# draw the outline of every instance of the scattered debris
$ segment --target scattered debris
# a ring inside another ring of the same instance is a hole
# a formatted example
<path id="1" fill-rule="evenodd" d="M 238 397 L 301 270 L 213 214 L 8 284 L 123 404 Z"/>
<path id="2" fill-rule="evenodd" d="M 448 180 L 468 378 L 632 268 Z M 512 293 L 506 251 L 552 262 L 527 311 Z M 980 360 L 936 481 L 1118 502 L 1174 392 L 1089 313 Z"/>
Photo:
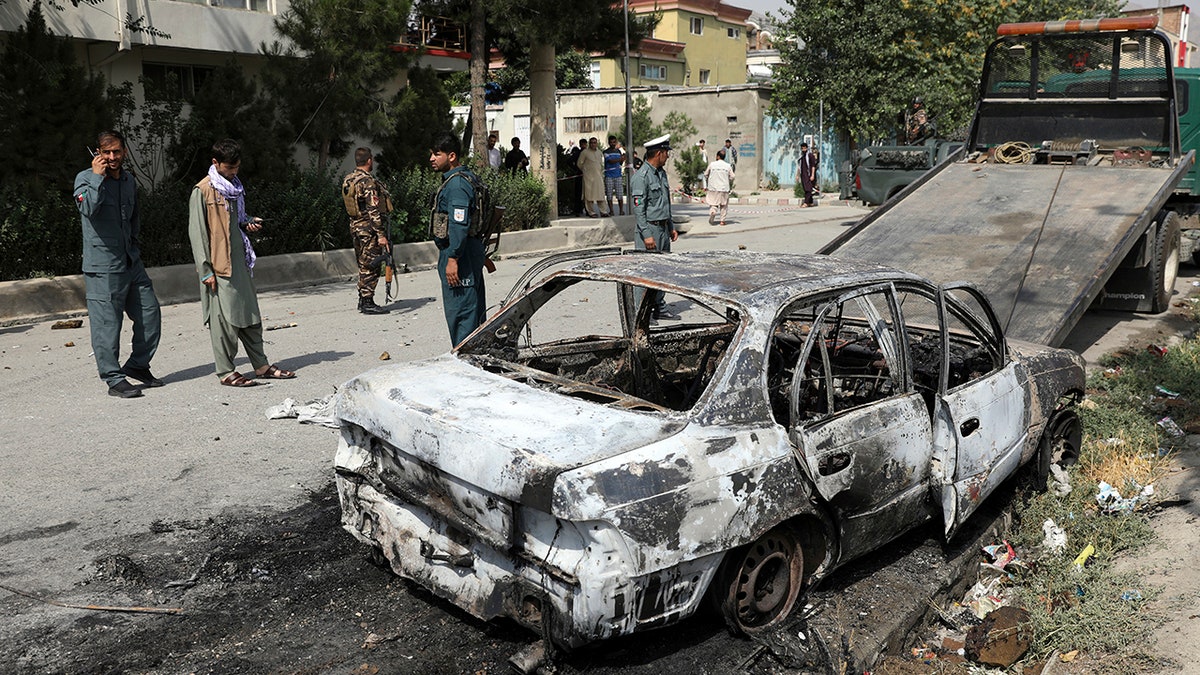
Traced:
<path id="1" fill-rule="evenodd" d="M 1144 599 L 1143 594 L 1138 589 L 1127 589 L 1121 593 L 1120 599 L 1123 601 L 1139 601 Z"/>
<path id="2" fill-rule="evenodd" d="M 1030 617 L 1027 611 L 1019 607 L 1003 606 L 989 613 L 981 624 L 972 628 L 967 632 L 964 650 L 967 658 L 974 662 L 1006 668 L 1016 662 L 1028 650 L 1031 640 L 1027 627 Z"/>
<path id="3" fill-rule="evenodd" d="M 83 322 L 82 319 L 72 319 L 70 320 L 64 320 L 56 321 L 51 327 L 52 330 L 75 329 L 82 327 Z"/>
<path id="4" fill-rule="evenodd" d="M 371 631 L 366 637 L 361 647 L 363 649 L 374 649 L 384 643 L 394 641 L 401 637 L 401 633 L 396 633 L 385 635 L 380 635 Z"/>
<path id="5" fill-rule="evenodd" d="M 165 585 L 166 588 L 173 588 L 175 587 L 190 588 L 196 585 L 200 574 L 211 560 L 213 554 L 209 554 L 201 563 L 195 572 L 191 576 L 186 579 L 167 582 Z"/>
<path id="6" fill-rule="evenodd" d="M 1067 540 L 1067 536 L 1064 530 L 1055 523 L 1053 519 L 1046 519 L 1043 524 L 1043 529 L 1044 535 L 1043 545 L 1046 550 L 1052 553 L 1059 553 L 1066 548 Z"/>
<path id="7" fill-rule="evenodd" d="M 384 361 L 390 360 L 391 356 L 389 352 L 385 351 L 380 354 L 379 359 L 379 360 Z"/>
<path id="8" fill-rule="evenodd" d="M 1168 435 L 1175 438 L 1179 438 L 1185 435 L 1183 431 L 1171 417 L 1166 416 L 1157 421 L 1157 426 L 1161 429 Z"/>
<path id="9" fill-rule="evenodd" d="M 286 323 L 278 324 L 266 327 L 265 330 L 270 331 L 290 328 L 297 327 L 298 323 L 292 322 L 290 323 Z"/>
<path id="10" fill-rule="evenodd" d="M 1132 513 L 1148 502 L 1154 491 L 1153 485 L 1143 486 L 1136 495 L 1128 498 L 1123 498 L 1117 489 L 1105 481 L 1101 481 L 1098 486 L 1098 492 L 1096 498 L 1102 512 L 1106 514 L 1125 514 Z"/>
<path id="11" fill-rule="evenodd" d="M 267 420 L 296 418 L 300 423 L 316 424 L 332 428 L 339 428 L 339 424 L 333 415 L 335 404 L 336 393 L 325 397 L 311 400 L 303 404 L 298 404 L 293 398 L 287 398 L 279 405 L 269 407 L 265 412 Z"/>
<path id="12" fill-rule="evenodd" d="M 1160 357 L 1165 356 L 1169 348 L 1160 346 L 1153 344 L 1147 345 L 1147 351 L 1155 355 Z"/>
<path id="13" fill-rule="evenodd" d="M 74 342 L 73 341 L 69 341 L 65 343 L 64 342 L 64 347 L 74 347 L 76 346 Z"/>
<path id="14" fill-rule="evenodd" d="M 1062 497 L 1069 495 L 1072 489 L 1067 471 L 1057 464 L 1052 464 L 1050 468 L 1051 477 L 1047 487 L 1050 492 L 1057 496 Z"/>
<path id="15" fill-rule="evenodd" d="M 155 607 L 127 606 L 85 605 L 70 603 L 64 603 L 34 595 L 0 583 L 0 588 L 21 596 L 54 606 L 65 608 L 98 611 L 130 613 L 183 614 L 183 607 Z"/>
<path id="16" fill-rule="evenodd" d="M 1155 385 L 1155 391 L 1161 395 L 1167 398 L 1173 399 L 1177 399 L 1180 395 L 1180 393 L 1166 388 L 1160 385 Z"/>
<path id="17" fill-rule="evenodd" d="M 1089 543 L 1079 554 L 1074 561 L 1076 568 L 1082 570 L 1090 557 L 1095 553 L 1095 546 Z"/>

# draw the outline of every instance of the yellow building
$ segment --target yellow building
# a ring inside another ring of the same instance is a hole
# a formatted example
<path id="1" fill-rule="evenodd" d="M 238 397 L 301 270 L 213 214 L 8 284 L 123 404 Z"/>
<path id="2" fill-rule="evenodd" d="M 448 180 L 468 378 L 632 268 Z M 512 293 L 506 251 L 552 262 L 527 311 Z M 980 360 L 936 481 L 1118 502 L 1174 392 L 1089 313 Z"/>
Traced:
<path id="1" fill-rule="evenodd" d="M 629 55 L 631 86 L 704 86 L 742 84 L 746 82 L 746 22 L 752 11 L 723 3 L 719 0 L 629 0 L 630 12 L 647 15 L 658 10 L 662 16 L 651 37 L 632 47 Z M 591 66 L 592 85 L 597 88 L 624 87 L 621 58 L 607 58 L 597 55 Z"/>

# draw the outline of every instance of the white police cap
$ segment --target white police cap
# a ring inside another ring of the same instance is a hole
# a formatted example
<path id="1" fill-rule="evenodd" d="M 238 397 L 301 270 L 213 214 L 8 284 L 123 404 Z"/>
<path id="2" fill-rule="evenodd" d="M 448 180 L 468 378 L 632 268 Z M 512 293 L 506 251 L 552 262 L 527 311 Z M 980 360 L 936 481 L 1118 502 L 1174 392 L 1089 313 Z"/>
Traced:
<path id="1" fill-rule="evenodd" d="M 669 143 L 670 134 L 665 134 L 661 136 L 645 142 L 644 146 L 647 152 L 662 150 L 671 150 L 671 147 Z"/>

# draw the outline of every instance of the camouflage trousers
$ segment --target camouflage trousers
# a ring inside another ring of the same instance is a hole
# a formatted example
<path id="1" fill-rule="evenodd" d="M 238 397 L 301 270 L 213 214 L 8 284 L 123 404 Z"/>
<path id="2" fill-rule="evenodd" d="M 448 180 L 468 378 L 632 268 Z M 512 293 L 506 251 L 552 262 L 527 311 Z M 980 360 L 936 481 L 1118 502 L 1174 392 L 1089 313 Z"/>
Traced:
<path id="1" fill-rule="evenodd" d="M 360 298 L 374 298 L 375 292 L 380 276 L 380 265 L 372 264 L 384 251 L 383 247 L 378 243 L 378 235 L 373 232 L 369 224 L 358 226 L 352 222 L 351 227 L 356 258 L 359 269 L 359 276 L 357 287 Z"/>

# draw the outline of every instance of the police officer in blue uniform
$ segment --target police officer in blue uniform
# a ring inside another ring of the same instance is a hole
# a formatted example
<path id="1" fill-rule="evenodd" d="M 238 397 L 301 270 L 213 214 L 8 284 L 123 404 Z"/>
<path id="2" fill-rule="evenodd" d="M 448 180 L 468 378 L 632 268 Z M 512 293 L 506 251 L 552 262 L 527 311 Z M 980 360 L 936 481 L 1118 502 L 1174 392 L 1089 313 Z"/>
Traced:
<path id="1" fill-rule="evenodd" d="M 631 178 L 630 187 L 636 224 L 635 248 L 639 250 L 669 252 L 672 242 L 678 238 L 671 215 L 669 182 L 664 167 L 671 149 L 669 144 L 670 134 L 646 141 L 644 162 Z M 653 291 L 652 319 L 671 318 L 665 304 L 663 291 Z"/>
<path id="2" fill-rule="evenodd" d="M 138 238 L 140 222 L 136 199 L 135 178 L 122 167 L 126 152 L 125 138 L 117 131 L 105 131 L 98 135 L 98 148 L 90 167 L 76 175 L 73 194 L 81 215 L 83 235 L 83 270 L 92 346 L 100 378 L 107 384 L 109 395 L 127 399 L 142 396 L 142 390 L 126 381 L 126 375 L 150 387 L 163 386 L 163 382 L 150 372 L 150 362 L 156 352 L 161 334 L 161 309 L 141 258 Z M 123 315 L 128 315 L 133 325 L 132 351 L 124 366 L 119 365 L 119 345 Z"/>
<path id="3" fill-rule="evenodd" d="M 486 314 L 486 294 L 482 272 L 486 263 L 484 241 L 480 238 L 469 234 L 471 223 L 475 192 L 473 183 L 478 181 L 474 174 L 460 164 L 460 143 L 452 135 L 445 135 L 436 141 L 431 151 L 430 162 L 433 169 L 444 174 L 443 182 L 435 197 L 431 225 L 433 239 L 439 251 L 438 270 L 441 279 L 444 311 L 453 345 L 457 346 L 484 321 Z"/>

